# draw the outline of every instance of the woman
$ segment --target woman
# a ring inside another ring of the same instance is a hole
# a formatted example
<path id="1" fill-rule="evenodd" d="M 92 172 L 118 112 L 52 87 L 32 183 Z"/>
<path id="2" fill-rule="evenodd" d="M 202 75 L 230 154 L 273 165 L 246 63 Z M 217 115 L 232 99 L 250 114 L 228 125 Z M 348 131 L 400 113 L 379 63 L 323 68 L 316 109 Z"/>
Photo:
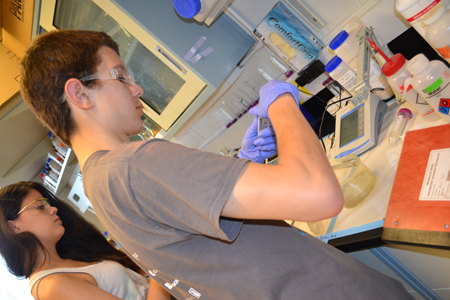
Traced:
<path id="1" fill-rule="evenodd" d="M 147 280 L 135 272 L 143 273 L 125 254 L 111 246 L 97 229 L 69 206 L 57 198 L 40 184 L 31 182 L 22 182 L 4 187 L 0 191 L 0 253 L 4 258 L 11 273 L 18 277 L 30 278 L 31 295 L 37 300 L 108 299 L 149 299 L 166 300 L 170 298 L 169 294 L 158 284 L 151 279 L 149 291 Z"/>

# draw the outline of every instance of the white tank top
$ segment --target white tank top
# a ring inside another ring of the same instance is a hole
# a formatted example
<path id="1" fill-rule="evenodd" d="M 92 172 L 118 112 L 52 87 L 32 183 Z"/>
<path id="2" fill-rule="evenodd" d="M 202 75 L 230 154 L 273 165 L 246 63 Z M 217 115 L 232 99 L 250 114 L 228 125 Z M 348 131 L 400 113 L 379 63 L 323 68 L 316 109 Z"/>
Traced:
<path id="1" fill-rule="evenodd" d="M 39 300 L 38 291 L 40 280 L 52 274 L 65 273 L 81 273 L 91 275 L 96 281 L 99 288 L 121 299 L 132 300 L 142 300 L 146 299 L 148 291 L 149 283 L 144 277 L 114 261 L 104 261 L 97 264 L 75 268 L 59 268 L 41 271 L 37 273 L 30 278 L 30 292 L 36 282 L 38 285 L 36 291 L 37 297 Z"/>

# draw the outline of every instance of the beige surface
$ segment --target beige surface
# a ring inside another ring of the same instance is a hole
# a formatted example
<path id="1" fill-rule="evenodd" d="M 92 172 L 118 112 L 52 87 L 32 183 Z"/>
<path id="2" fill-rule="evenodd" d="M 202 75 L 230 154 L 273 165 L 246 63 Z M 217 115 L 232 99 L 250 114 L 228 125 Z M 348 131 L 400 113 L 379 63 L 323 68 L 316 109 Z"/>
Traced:
<path id="1" fill-rule="evenodd" d="M 0 110 L 6 106 L 19 92 L 19 84 L 18 80 L 20 72 L 20 58 L 17 56 L 4 45 L 0 44 L 0 103 Z"/>
<path id="2" fill-rule="evenodd" d="M 32 34 L 32 25 L 34 9 L 34 0 L 11 0 L 7 1 L 2 1 L 3 3 L 1 8 L 3 24 L 3 44 L 20 57 L 24 55 L 27 47 L 31 40 Z"/>

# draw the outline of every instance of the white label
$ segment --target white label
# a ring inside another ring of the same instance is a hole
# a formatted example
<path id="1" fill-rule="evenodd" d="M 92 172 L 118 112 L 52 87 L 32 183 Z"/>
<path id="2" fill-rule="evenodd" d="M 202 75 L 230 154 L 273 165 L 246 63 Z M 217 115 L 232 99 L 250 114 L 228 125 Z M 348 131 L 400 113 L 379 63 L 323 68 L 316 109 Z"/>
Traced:
<path id="1" fill-rule="evenodd" d="M 392 129 L 392 131 L 396 131 L 397 130 L 399 126 L 403 116 L 397 116 L 396 122 L 395 123 Z"/>
<path id="2" fill-rule="evenodd" d="M 450 148 L 446 149 L 440 149 L 431 151 L 428 162 L 425 175 L 420 193 L 419 200 L 432 201 L 450 201 Z"/>
<path id="3" fill-rule="evenodd" d="M 376 88 L 380 88 L 385 89 L 387 85 L 387 82 L 385 78 L 381 76 L 381 71 L 380 67 L 375 60 L 371 59 L 370 60 L 370 77 L 369 79 L 370 85 L 372 89 Z"/>
<path id="4" fill-rule="evenodd" d="M 423 36 L 425 36 L 426 30 L 421 24 L 426 14 L 441 1 L 437 0 L 432 1 L 428 0 L 421 0 L 416 2 L 413 6 L 402 13 L 405 18 L 414 28 L 417 32 Z"/>
<path id="5" fill-rule="evenodd" d="M 190 294 L 195 297 L 198 298 L 202 297 L 201 296 L 201 293 L 200 293 L 194 289 L 192 288 L 189 289 L 189 294 Z"/>
<path id="6" fill-rule="evenodd" d="M 341 84 L 347 91 L 351 92 L 353 89 L 354 84 L 355 86 L 355 74 L 350 68 L 345 74 L 341 76 L 337 79 L 335 80 Z"/>

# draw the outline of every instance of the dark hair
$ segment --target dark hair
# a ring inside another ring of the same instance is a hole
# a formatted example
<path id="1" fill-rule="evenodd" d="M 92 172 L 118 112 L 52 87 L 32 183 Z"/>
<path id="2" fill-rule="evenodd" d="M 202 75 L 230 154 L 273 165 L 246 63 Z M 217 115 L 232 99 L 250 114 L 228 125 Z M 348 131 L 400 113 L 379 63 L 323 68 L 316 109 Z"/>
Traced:
<path id="1" fill-rule="evenodd" d="M 29 232 L 15 233 L 11 230 L 7 222 L 16 219 L 22 203 L 24 199 L 32 189 L 37 191 L 49 200 L 50 204 L 58 209 L 57 214 L 64 224 L 65 232 L 61 239 L 56 245 L 56 249 L 61 258 L 85 262 L 93 262 L 103 260 L 112 260 L 138 272 L 140 268 L 124 253 L 116 249 L 107 241 L 99 230 L 93 225 L 87 221 L 77 212 L 67 204 L 55 196 L 41 184 L 33 182 L 20 182 L 0 189 L 0 253 L 4 258 L 10 272 L 16 276 L 28 278 L 36 267 L 37 259 L 37 254 L 41 249 L 45 253 L 47 252 L 37 237 L 33 234 Z"/>
<path id="2" fill-rule="evenodd" d="M 96 73 L 97 68 L 101 61 L 98 51 L 103 45 L 112 49 L 119 55 L 118 44 L 104 32 L 77 30 L 62 30 L 48 32 L 37 37 L 31 44 L 21 62 L 21 74 L 20 89 L 24 100 L 38 118 L 66 144 L 70 146 L 70 138 L 76 129 L 76 125 L 71 115 L 71 111 L 67 101 L 62 101 L 65 97 L 64 88 L 67 81 L 72 78 L 80 79 L 86 76 Z M 82 82 L 83 86 L 92 87 L 101 86 L 101 81 L 97 80 Z"/>

